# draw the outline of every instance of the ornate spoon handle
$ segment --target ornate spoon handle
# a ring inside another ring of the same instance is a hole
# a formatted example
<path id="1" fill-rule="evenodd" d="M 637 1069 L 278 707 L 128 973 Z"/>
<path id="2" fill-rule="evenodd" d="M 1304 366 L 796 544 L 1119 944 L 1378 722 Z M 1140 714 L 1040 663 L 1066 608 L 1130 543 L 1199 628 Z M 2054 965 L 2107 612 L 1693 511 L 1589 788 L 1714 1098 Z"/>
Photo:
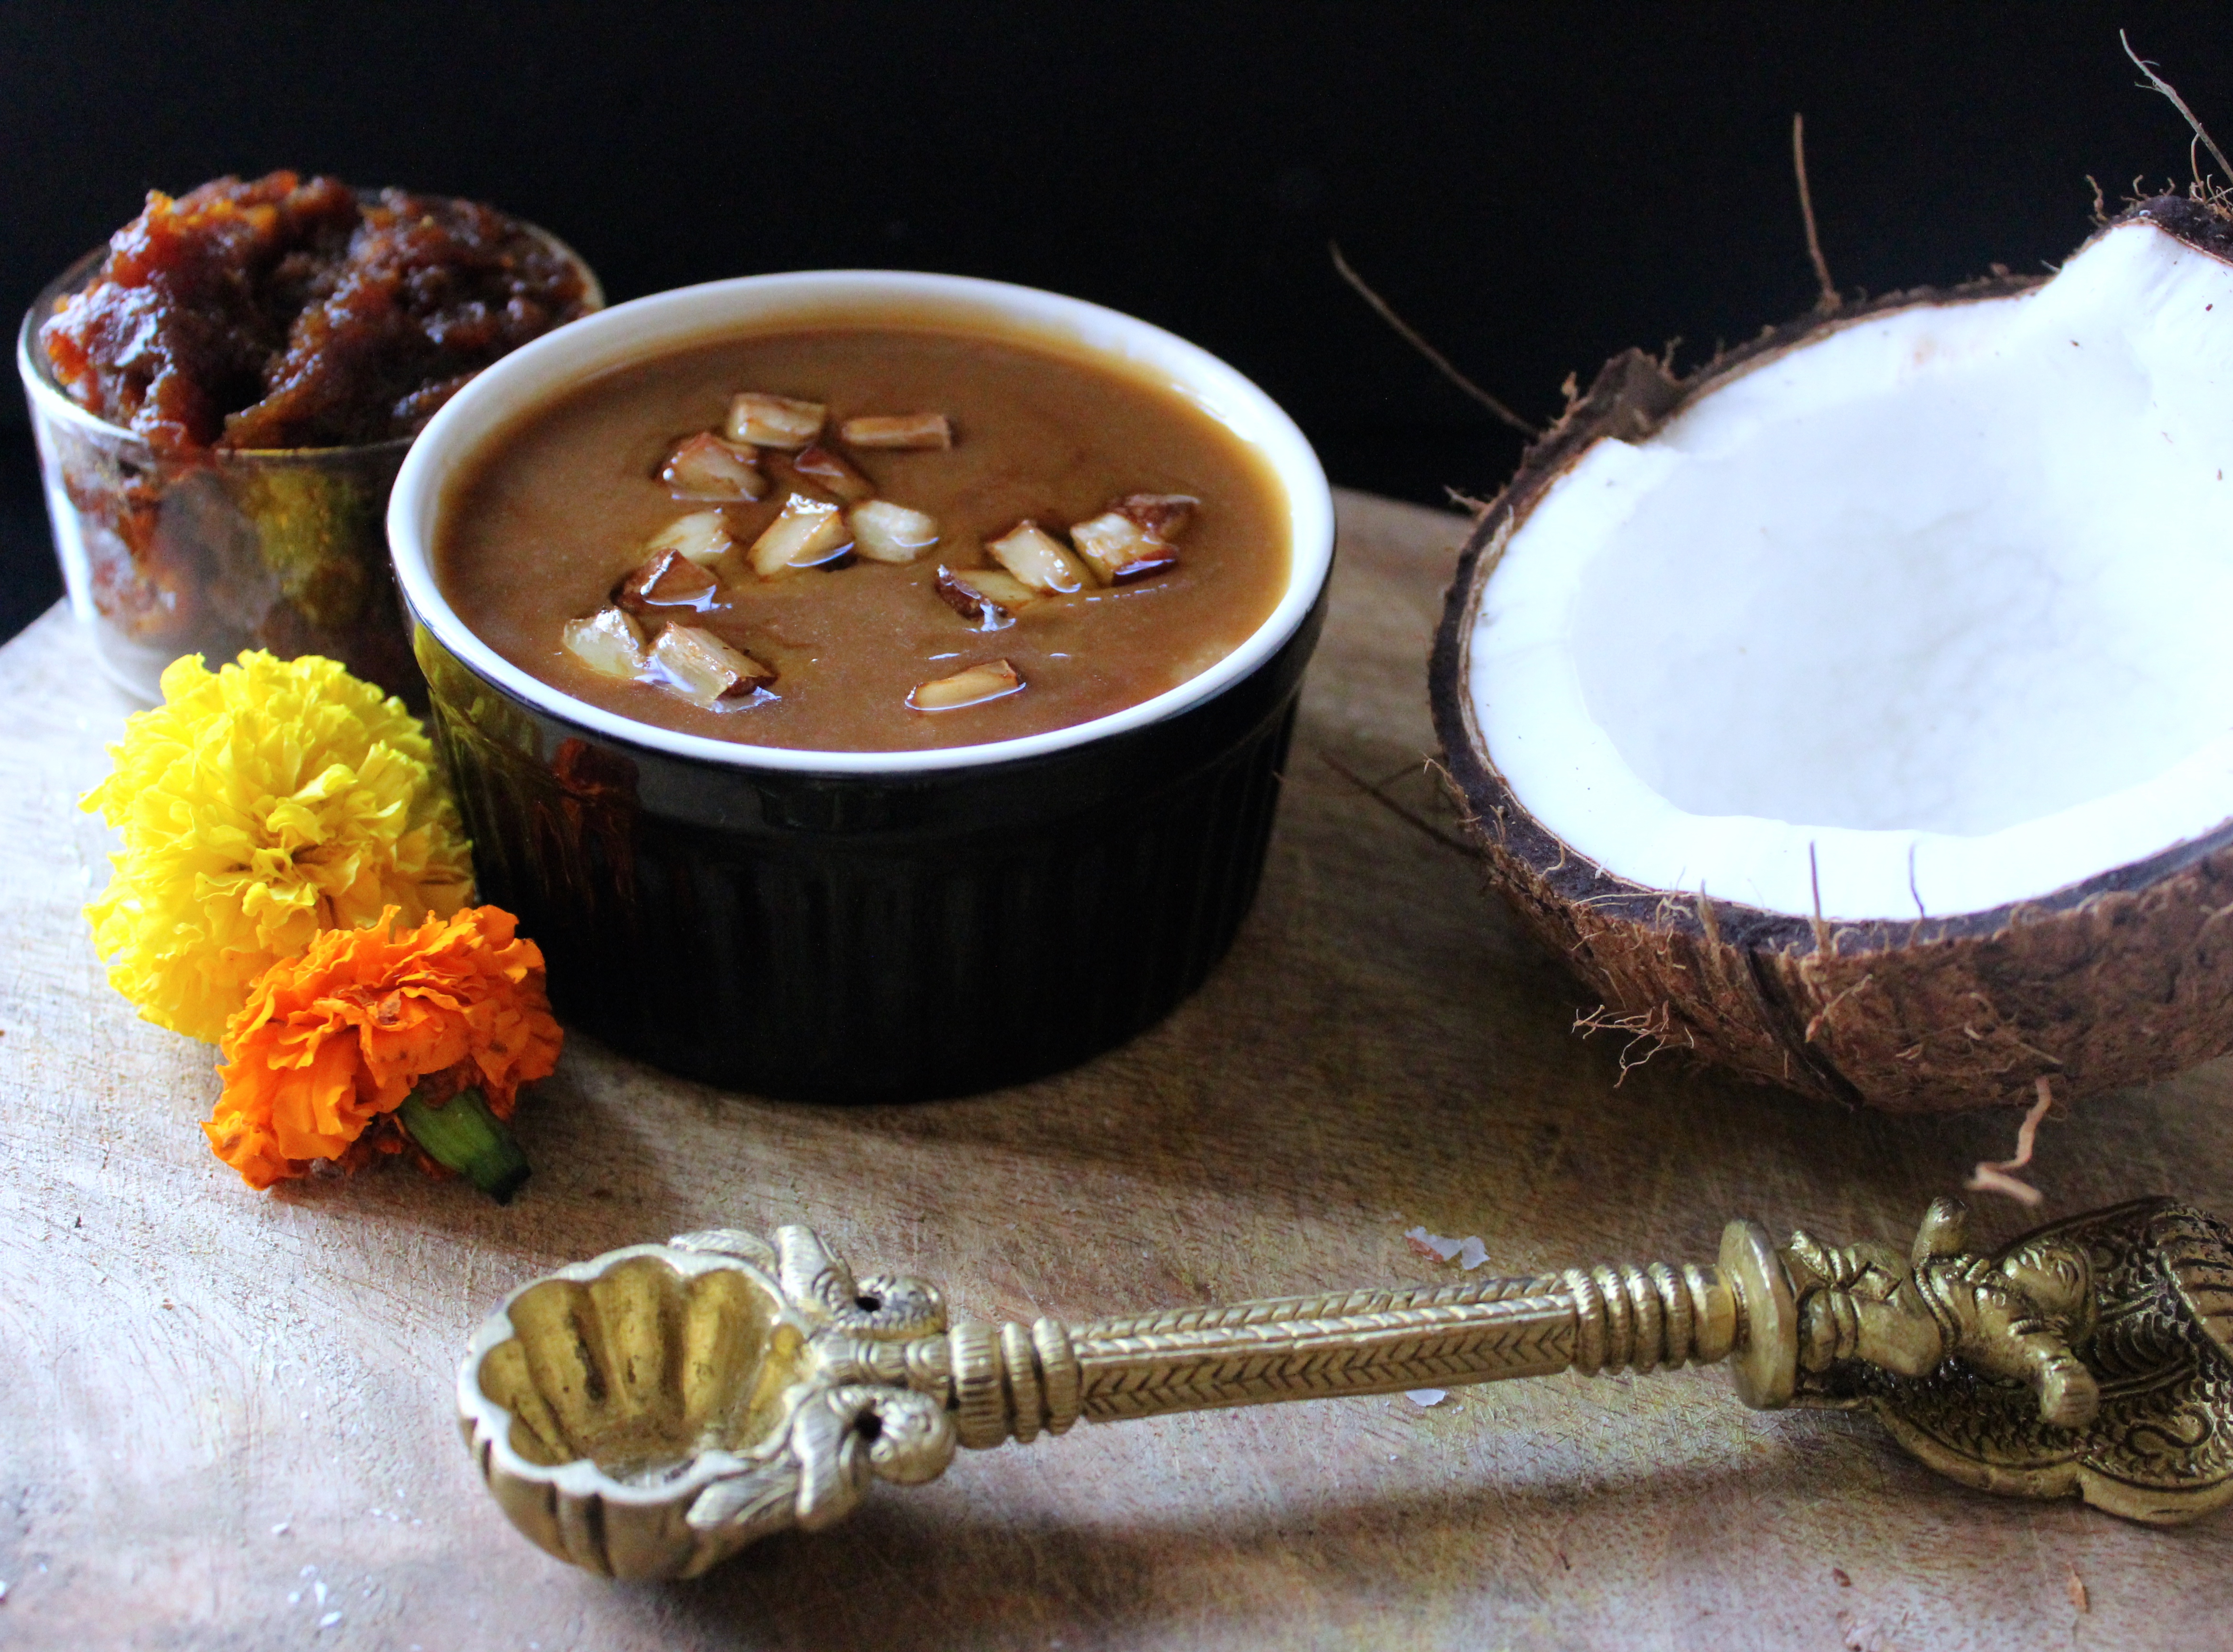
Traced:
<path id="1" fill-rule="evenodd" d="M 1943 1473 L 1982 1489 L 2041 1497 L 2074 1494 L 2129 1519 L 2176 1523 L 2233 1500 L 2233 1232 L 2201 1212 L 2147 1200 L 2042 1229 L 1991 1257 L 1968 1252 L 1962 1206 L 1938 1200 L 1907 1252 L 1876 1243 L 1832 1248 L 1800 1232 L 1780 1249 L 1757 1223 L 1731 1222 L 1715 1264 L 1615 1267 L 1171 1311 L 1077 1324 L 947 1324 L 940 1292 L 919 1280 L 852 1275 L 808 1229 L 778 1229 L 774 1244 L 729 1229 L 609 1253 L 515 1291 L 477 1337 L 459 1379 L 461 1419 L 492 1489 L 521 1529 L 561 1558 L 622 1576 L 690 1576 L 768 1532 L 827 1525 L 854 1507 L 873 1478 L 915 1484 L 941 1473 L 957 1445 L 981 1448 L 1064 1432 L 1073 1424 L 1280 1401 L 1368 1395 L 1573 1371 L 1586 1374 L 1733 1361 L 1738 1397 L 1756 1408 L 1799 1403 L 1872 1407 L 1902 1444 Z"/>
<path id="2" fill-rule="evenodd" d="M 1718 1270 L 1657 1265 L 1273 1300 L 1100 1320 L 1054 1330 L 1032 1328 L 1036 1369 L 1024 1376 L 1024 1399 L 1034 1383 L 1074 1404 L 1042 1403 L 1048 1428 L 1064 1412 L 1096 1421 L 1279 1401 L 1370 1395 L 1558 1373 L 1714 1363 L 1728 1355 L 1737 1333 L 1737 1299 Z M 973 1327 L 955 1331 L 957 1379 L 980 1362 Z M 1005 1329 L 999 1335 L 1006 1391 L 1016 1392 L 1016 1343 Z"/>
<path id="3" fill-rule="evenodd" d="M 1442 1287 L 1361 1291 L 1101 1320 L 1071 1329 L 1084 1416 L 1094 1421 L 1284 1400 L 1388 1393 L 1440 1383 L 1453 1385 L 1556 1372 L 1577 1363 L 1578 1298 L 1561 1281 L 1546 1277 L 1488 1280 Z M 1682 1304 L 1675 1347 L 1643 1355 L 1644 1363 L 1680 1363 L 1689 1354 L 1689 1294 L 1678 1282 L 1669 1300 Z M 1675 1312 L 1657 1316 L 1672 1331 Z M 1709 1292 L 1726 1304 L 1727 1291 Z"/>
<path id="4" fill-rule="evenodd" d="M 1739 1379 L 1750 1403 L 1779 1404 L 1791 1396 L 1781 1356 L 1795 1350 L 1794 1304 L 1766 1230 L 1745 1222 L 1731 1224 L 1717 1265 L 1626 1266 L 1171 1311 L 1066 1326 L 1043 1319 L 1032 1327 L 960 1324 L 949 1334 L 958 1443 L 978 1447 L 1066 1429 L 1078 1416 L 1095 1421 L 1283 1401 L 1373 1395 L 1575 1371 L 1584 1375 L 1720 1363 L 1742 1344 L 1775 1356 Z"/>

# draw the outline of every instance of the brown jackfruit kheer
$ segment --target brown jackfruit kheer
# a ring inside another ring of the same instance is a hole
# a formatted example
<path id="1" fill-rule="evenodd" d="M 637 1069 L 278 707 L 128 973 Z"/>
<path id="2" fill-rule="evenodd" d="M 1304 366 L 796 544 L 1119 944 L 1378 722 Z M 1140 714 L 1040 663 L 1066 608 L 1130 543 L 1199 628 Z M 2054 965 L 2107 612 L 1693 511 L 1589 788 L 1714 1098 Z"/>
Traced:
<path id="1" fill-rule="evenodd" d="M 1288 576 L 1287 512 L 1271 469 L 1248 445 L 1175 391 L 1109 363 L 1013 341 L 895 327 L 827 327 L 719 340 L 602 374 L 497 433 L 452 485 L 434 555 L 439 583 L 464 622 L 511 662 L 564 693 L 644 723 L 745 744 L 828 751 L 908 750 L 1009 739 L 1085 722 L 1151 698 L 1205 671 L 1256 631 L 1278 603 Z"/>

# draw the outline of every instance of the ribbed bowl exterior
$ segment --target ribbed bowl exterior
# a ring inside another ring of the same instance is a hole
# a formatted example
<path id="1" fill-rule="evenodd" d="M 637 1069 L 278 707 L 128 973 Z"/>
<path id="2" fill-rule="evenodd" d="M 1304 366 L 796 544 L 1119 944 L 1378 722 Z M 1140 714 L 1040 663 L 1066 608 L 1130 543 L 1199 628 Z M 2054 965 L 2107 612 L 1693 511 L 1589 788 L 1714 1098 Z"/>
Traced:
<path id="1" fill-rule="evenodd" d="M 1063 1070 L 1147 1028 L 1198 986 L 1230 946 L 1259 885 L 1302 676 L 1325 614 L 1323 596 L 1301 628 L 1261 667 L 1216 696 L 1164 721 L 1026 761 L 895 775 L 818 774 L 687 759 L 590 732 L 524 703 L 476 675 L 420 625 L 414 634 L 439 734 L 472 837 L 480 898 L 514 912 L 546 954 L 553 1005 L 568 1023 L 661 1068 L 732 1088 L 798 1100 L 897 1100 L 971 1093 Z"/>

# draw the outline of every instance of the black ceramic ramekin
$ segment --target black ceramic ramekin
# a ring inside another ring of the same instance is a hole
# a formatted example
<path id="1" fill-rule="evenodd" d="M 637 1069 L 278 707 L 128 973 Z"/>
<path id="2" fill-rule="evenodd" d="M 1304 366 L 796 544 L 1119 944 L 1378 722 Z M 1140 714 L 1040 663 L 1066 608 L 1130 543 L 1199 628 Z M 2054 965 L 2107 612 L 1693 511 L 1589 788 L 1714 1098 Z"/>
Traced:
<path id="1" fill-rule="evenodd" d="M 1205 353 L 1149 325 L 1077 301 L 997 283 L 895 272 L 821 272 L 740 279 L 657 295 L 571 324 L 489 368 L 428 425 L 398 478 L 389 514 L 390 543 L 442 744 L 472 836 L 481 898 L 512 910 L 547 954 L 553 1002 L 568 1023 L 661 1067 L 726 1085 L 797 1099 L 893 1099 L 967 1093 L 1057 1071 L 1150 1025 L 1195 987 L 1227 948 L 1256 891 L 1302 675 L 1319 628 L 1332 550 L 1331 501 L 1317 460 L 1290 420 L 1246 379 Z M 718 336 L 901 315 L 923 325 L 1049 343 L 1175 387 L 1258 448 L 1284 491 L 1290 539 L 1290 585 L 1266 622 L 1227 659 L 1181 686 L 1108 718 L 1026 738 L 925 752 L 816 752 L 734 745 L 641 725 L 566 695 L 510 665 L 464 628 L 435 587 L 429 553 L 448 486 L 483 441 L 539 402 L 607 368 Z"/>

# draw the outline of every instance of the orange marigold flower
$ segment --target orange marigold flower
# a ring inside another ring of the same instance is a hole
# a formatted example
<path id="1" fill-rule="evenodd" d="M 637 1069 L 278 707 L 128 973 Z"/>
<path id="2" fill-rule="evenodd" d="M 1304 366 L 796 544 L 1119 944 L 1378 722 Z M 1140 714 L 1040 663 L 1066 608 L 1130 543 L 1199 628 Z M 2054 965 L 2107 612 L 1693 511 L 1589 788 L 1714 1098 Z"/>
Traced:
<path id="1" fill-rule="evenodd" d="M 563 1034 L 548 1009 L 543 955 L 532 942 L 515 937 L 517 919 L 496 907 L 466 907 L 450 918 L 429 917 L 418 929 L 391 934 L 399 910 L 392 906 L 368 928 L 325 930 L 298 956 L 276 961 L 257 982 L 245 1005 L 230 1019 L 223 1044 L 225 1089 L 205 1130 L 216 1153 L 257 1189 L 308 1173 L 314 1160 L 360 1161 L 370 1149 L 400 1150 L 405 1141 L 393 1115 L 415 1089 L 438 1102 L 466 1088 L 478 1089 L 498 1119 L 511 1116 L 519 1084 L 546 1076 L 556 1064 Z"/>

